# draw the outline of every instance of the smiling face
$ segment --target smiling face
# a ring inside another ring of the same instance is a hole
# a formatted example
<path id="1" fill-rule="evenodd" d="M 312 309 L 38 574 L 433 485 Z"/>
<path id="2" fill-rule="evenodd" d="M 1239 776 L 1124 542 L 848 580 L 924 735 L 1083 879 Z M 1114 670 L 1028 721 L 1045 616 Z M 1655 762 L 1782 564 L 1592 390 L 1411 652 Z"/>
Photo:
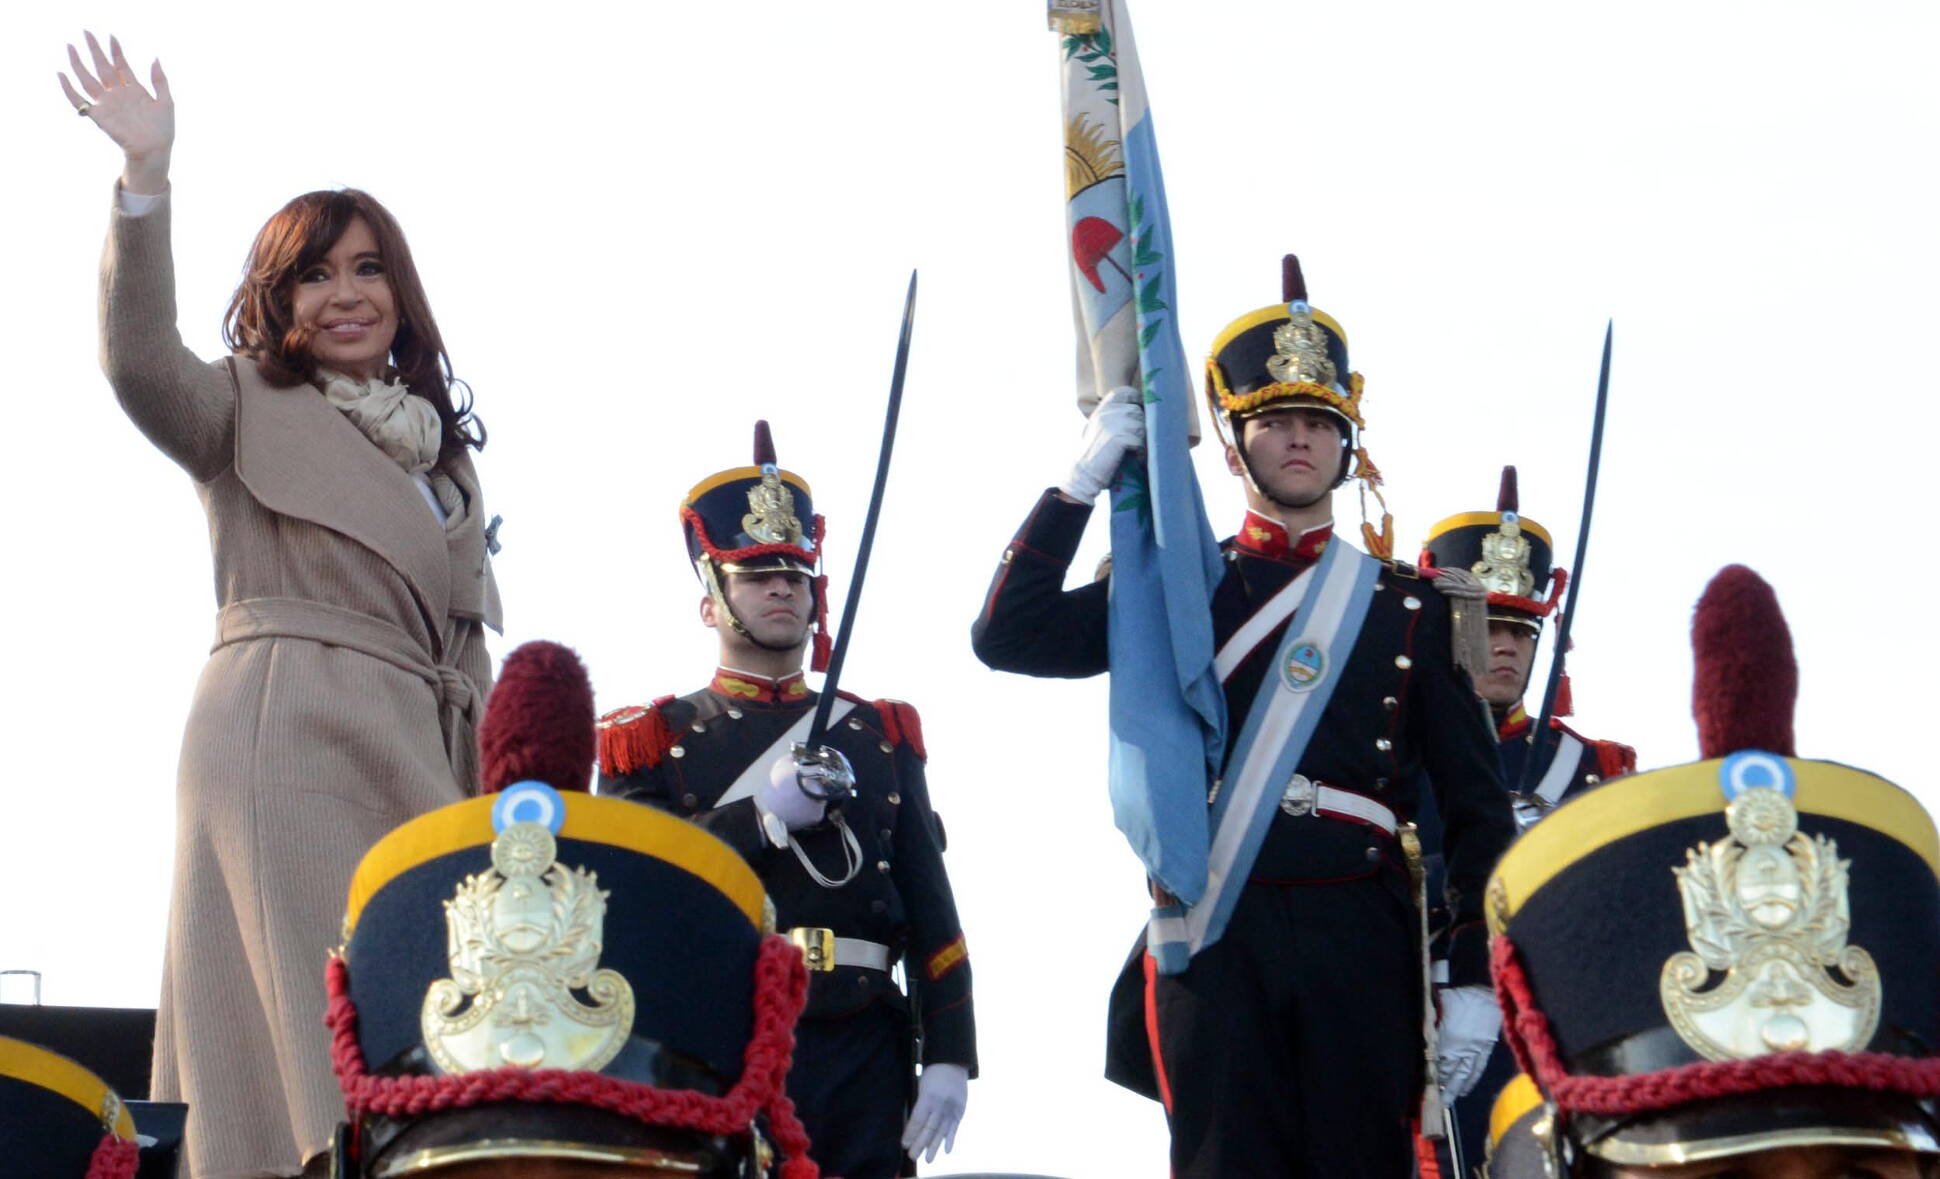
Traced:
<path id="1" fill-rule="evenodd" d="M 1526 626 L 1492 619 L 1489 624 L 1488 668 L 1475 688 L 1492 709 L 1505 710 L 1516 704 L 1524 695 L 1532 666 L 1536 647 L 1536 635 Z"/>
<path id="2" fill-rule="evenodd" d="M 1289 405 L 1256 414 L 1241 422 L 1240 442 L 1260 490 L 1277 503 L 1302 507 L 1312 505 L 1329 495 L 1339 476 L 1344 435 L 1339 418 L 1325 410 Z M 1236 474 L 1243 474 L 1239 453 L 1229 446 L 1227 455 L 1229 468 Z"/>
<path id="3" fill-rule="evenodd" d="M 291 298 L 294 323 L 307 340 L 307 348 L 319 368 L 332 370 L 362 381 L 377 377 L 387 363 L 398 328 L 395 297 L 373 229 L 363 217 L 356 217 L 320 260 L 297 274 Z"/>

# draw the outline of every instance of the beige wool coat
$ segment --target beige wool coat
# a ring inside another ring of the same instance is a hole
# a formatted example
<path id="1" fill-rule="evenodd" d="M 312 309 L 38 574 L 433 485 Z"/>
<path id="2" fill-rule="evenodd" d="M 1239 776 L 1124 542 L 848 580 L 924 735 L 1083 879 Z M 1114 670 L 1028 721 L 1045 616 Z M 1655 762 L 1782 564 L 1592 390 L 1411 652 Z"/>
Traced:
<path id="1" fill-rule="evenodd" d="M 350 875 L 364 851 L 396 825 L 476 791 L 473 730 L 492 675 L 482 627 L 501 627 L 500 607 L 487 553 L 481 492 L 467 457 L 432 474 L 455 485 L 465 502 L 442 527 L 410 477 L 313 388 L 273 389 L 245 357 L 205 364 L 183 346 L 176 325 L 168 200 L 138 218 L 115 209 L 102 269 L 103 367 L 122 406 L 144 434 L 191 476 L 208 518 L 218 610 L 212 650 L 191 702 L 178 770 L 176 853 L 154 1059 L 153 1097 L 189 1102 L 188 1156 L 194 1179 L 290 1175 L 327 1146 L 343 1111 L 323 1024 L 325 959 L 338 940 Z"/>

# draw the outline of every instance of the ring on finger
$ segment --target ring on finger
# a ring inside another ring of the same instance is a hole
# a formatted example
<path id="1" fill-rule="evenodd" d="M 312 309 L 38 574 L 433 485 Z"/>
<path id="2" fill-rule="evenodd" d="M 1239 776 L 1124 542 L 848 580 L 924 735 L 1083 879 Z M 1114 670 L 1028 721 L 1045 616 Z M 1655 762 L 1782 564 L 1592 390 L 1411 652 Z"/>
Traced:
<path id="1" fill-rule="evenodd" d="M 84 101 L 76 105 L 76 113 L 83 118 L 88 116 L 93 106 L 92 102 Z"/>

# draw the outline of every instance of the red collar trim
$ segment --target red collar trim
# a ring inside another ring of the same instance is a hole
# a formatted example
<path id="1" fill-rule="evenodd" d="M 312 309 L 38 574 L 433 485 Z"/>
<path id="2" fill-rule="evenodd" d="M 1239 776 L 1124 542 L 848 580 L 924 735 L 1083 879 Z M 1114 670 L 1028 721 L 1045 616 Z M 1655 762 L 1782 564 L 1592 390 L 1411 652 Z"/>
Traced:
<path id="1" fill-rule="evenodd" d="M 799 702 L 807 699 L 810 694 L 802 672 L 777 680 L 746 672 L 721 667 L 717 669 L 709 686 L 710 690 L 730 699 L 763 704 L 782 704 Z"/>
<path id="2" fill-rule="evenodd" d="M 1248 555 L 1271 560 L 1306 563 L 1317 560 L 1333 536 L 1332 522 L 1304 532 L 1290 541 L 1288 530 L 1278 521 L 1249 510 L 1233 542 L 1239 551 Z"/>
<path id="3" fill-rule="evenodd" d="M 1519 700 L 1498 724 L 1497 733 L 1499 743 L 1511 741 L 1523 735 L 1531 726 L 1532 720 L 1525 710 L 1523 705 Z"/>

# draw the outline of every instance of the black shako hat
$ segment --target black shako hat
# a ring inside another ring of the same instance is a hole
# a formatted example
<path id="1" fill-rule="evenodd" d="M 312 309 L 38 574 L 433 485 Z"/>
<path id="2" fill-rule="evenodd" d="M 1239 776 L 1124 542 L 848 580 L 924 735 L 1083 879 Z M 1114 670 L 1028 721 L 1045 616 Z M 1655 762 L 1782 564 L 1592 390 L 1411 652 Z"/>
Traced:
<path id="1" fill-rule="evenodd" d="M 1429 529 L 1419 562 L 1425 567 L 1466 570 L 1476 576 L 1488 591 L 1488 613 L 1490 620 L 1509 622 L 1539 632 L 1543 620 L 1555 610 L 1567 581 L 1567 572 L 1554 564 L 1553 542 L 1547 529 L 1519 512 L 1516 467 L 1503 467 L 1496 511 L 1462 512 L 1439 521 Z"/>
<path id="2" fill-rule="evenodd" d="M 349 1114 L 336 1165 L 339 1176 L 412 1175 L 487 1158 L 568 1158 L 724 1177 L 768 1176 L 779 1145 L 785 1179 L 813 1179 L 806 1138 L 782 1091 L 807 980 L 799 950 L 773 933 L 773 909 L 756 874 L 727 844 L 695 825 L 636 802 L 586 795 L 594 744 L 591 688 L 575 656 L 554 644 L 532 642 L 509 656 L 479 731 L 485 795 L 422 815 L 382 838 L 358 863 L 347 898 L 342 947 L 330 960 L 327 977 L 333 1060 Z"/>
<path id="3" fill-rule="evenodd" d="M 1547 1123 L 1543 1144 L 1561 1175 L 1581 1152 L 1632 1166 L 1703 1161 L 1799 1144 L 1868 1145 L 1940 1153 L 1933 1102 L 1940 1086 L 1940 843 L 1930 816 L 1907 791 L 1865 770 L 1794 756 L 1791 717 L 1798 678 L 1788 633 L 1771 588 L 1749 569 L 1732 565 L 1713 578 L 1694 614 L 1695 710 L 1704 761 L 1627 776 L 1568 802 L 1523 834 L 1499 862 L 1486 890 L 1495 980 L 1507 1042 L 1542 1094 Z"/>
<path id="4" fill-rule="evenodd" d="M 769 423 L 763 420 L 754 424 L 753 465 L 722 470 L 697 483 L 683 498 L 679 510 L 688 556 L 719 612 L 734 629 L 746 634 L 745 626 L 734 613 L 723 591 L 726 575 L 782 568 L 812 577 L 816 606 L 811 671 L 826 671 L 831 642 L 827 618 L 827 579 L 820 571 L 825 519 L 814 512 L 811 489 L 798 474 L 779 468 Z"/>
<path id="5" fill-rule="evenodd" d="M 1384 558 L 1392 554 L 1391 520 L 1379 489 L 1383 478 L 1360 441 L 1365 422 L 1360 408 L 1363 376 L 1350 370 L 1346 333 L 1337 320 L 1309 304 L 1304 276 L 1297 257 L 1289 253 L 1282 259 L 1282 302 L 1253 310 L 1233 320 L 1215 337 L 1205 361 L 1207 406 L 1224 442 L 1237 450 L 1248 480 L 1257 488 L 1261 486 L 1241 443 L 1246 418 L 1295 407 L 1322 410 L 1340 420 L 1343 446 L 1334 486 L 1353 478 L 1361 481 L 1364 519 L 1366 493 L 1372 491 L 1382 507 L 1382 527 L 1378 533 L 1363 520 L 1363 536 L 1372 555 Z"/>
<path id="6" fill-rule="evenodd" d="M 139 1160 L 135 1120 L 119 1096 L 99 1077 L 67 1057 L 21 1040 L 0 1036 L 0 1160 L 8 1173 L 44 1179 L 126 1179 L 135 1175 Z"/>

